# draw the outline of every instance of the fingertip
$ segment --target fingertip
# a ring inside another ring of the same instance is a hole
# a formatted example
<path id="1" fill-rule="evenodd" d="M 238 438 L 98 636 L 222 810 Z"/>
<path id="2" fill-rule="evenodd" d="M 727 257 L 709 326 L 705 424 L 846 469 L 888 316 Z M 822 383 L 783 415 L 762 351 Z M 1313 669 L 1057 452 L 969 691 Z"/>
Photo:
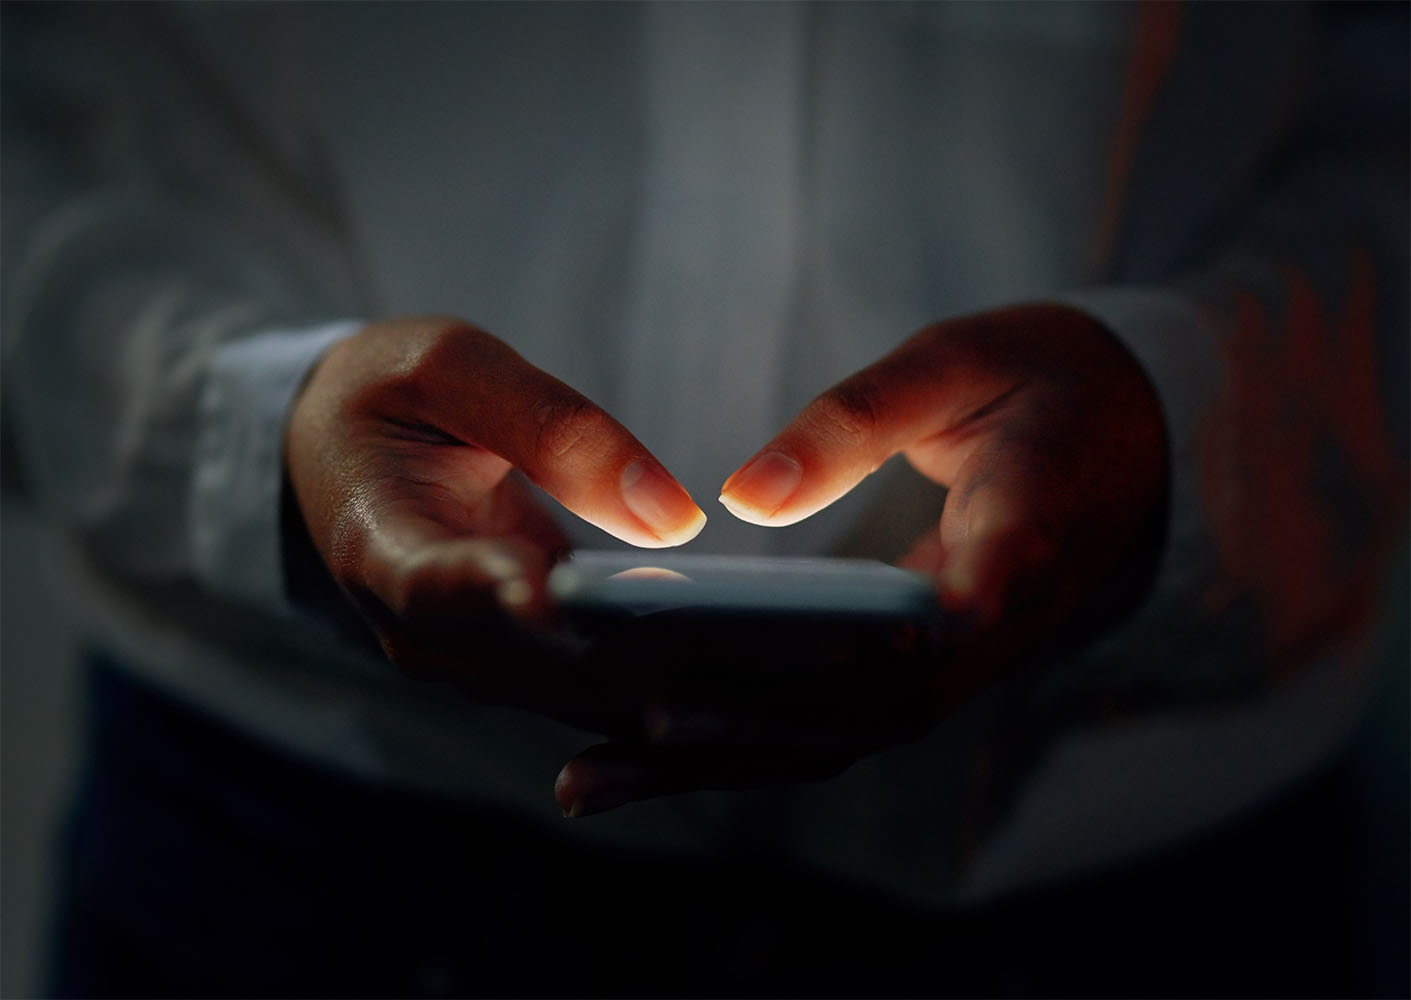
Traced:
<path id="1" fill-rule="evenodd" d="M 677 481 L 655 464 L 643 459 L 637 459 L 626 465 L 619 478 L 619 489 L 624 505 L 646 530 L 646 538 L 638 534 L 624 540 L 643 547 L 657 548 L 679 546 L 697 537 L 708 519 Z"/>
<path id="2" fill-rule="evenodd" d="M 579 803 L 580 799 L 575 785 L 574 762 L 570 761 L 561 768 L 555 780 L 553 792 L 556 804 L 561 808 L 564 818 L 577 818 L 580 814 Z"/>
<path id="3" fill-rule="evenodd" d="M 555 799 L 565 818 L 577 818 L 607 811 L 651 795 L 646 770 L 629 762 L 580 757 L 570 761 L 561 769 L 556 779 L 554 791 Z"/>
<path id="4" fill-rule="evenodd" d="M 951 553 L 944 567 L 937 576 L 937 594 L 939 603 L 948 616 L 975 625 L 983 624 L 976 596 L 977 592 L 975 560 L 971 552 Z"/>
<path id="5" fill-rule="evenodd" d="M 734 516 L 749 523 L 765 526 L 780 526 L 792 523 L 801 518 L 782 511 L 794 496 L 803 480 L 803 466 L 798 460 L 774 448 L 758 455 L 728 479 L 722 489 L 719 500 Z"/>
<path id="6" fill-rule="evenodd" d="M 682 545 L 694 539 L 703 529 L 707 521 L 707 515 L 692 503 L 694 513 L 682 524 L 673 531 L 660 533 L 662 543 L 661 547 L 670 547 Z"/>
<path id="7" fill-rule="evenodd" d="M 644 526 L 639 530 L 609 529 L 612 534 L 638 548 L 657 549 L 677 547 L 691 541 L 700 533 L 707 521 L 706 515 L 697 509 L 695 515 L 671 530 L 664 529 L 648 530 Z"/>
<path id="8" fill-rule="evenodd" d="M 721 504 L 735 517 L 748 523 L 763 526 L 775 526 L 767 514 L 762 514 L 752 508 L 733 499 L 727 494 L 722 492 L 718 499 Z"/>

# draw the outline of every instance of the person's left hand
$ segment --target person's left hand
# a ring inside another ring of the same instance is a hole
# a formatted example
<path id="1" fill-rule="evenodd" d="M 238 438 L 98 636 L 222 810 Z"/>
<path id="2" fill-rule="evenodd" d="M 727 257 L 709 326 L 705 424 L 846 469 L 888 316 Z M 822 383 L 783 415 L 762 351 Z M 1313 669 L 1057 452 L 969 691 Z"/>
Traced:
<path id="1" fill-rule="evenodd" d="M 935 324 L 823 394 L 726 481 L 720 499 L 738 518 L 774 527 L 797 522 L 835 501 L 897 452 L 949 491 L 935 531 L 922 538 L 902 564 L 932 575 L 947 623 L 940 644 L 917 647 L 912 636 L 862 649 L 799 650 L 760 634 L 723 636 L 692 645 L 698 669 L 672 672 L 693 680 L 666 690 L 646 718 L 644 741 L 595 745 L 562 768 L 555 797 L 569 816 L 598 812 L 627 802 L 692 789 L 742 787 L 832 776 L 867 754 L 919 737 L 1012 664 L 1043 645 L 1092 598 L 1136 547 L 1164 503 L 1167 481 L 1164 419 L 1155 392 L 1135 359 L 1097 321 L 1070 307 L 1043 304 L 1010 308 Z"/>

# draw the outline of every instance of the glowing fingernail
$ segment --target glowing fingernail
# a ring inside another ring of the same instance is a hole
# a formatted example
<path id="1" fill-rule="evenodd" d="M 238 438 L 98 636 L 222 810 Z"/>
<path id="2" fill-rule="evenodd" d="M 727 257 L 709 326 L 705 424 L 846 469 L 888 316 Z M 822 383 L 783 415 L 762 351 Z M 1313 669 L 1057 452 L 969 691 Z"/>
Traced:
<path id="1" fill-rule="evenodd" d="M 623 500 L 630 511 L 665 544 L 678 545 L 688 541 L 699 533 L 706 521 L 706 517 L 678 484 L 657 467 L 644 460 L 635 460 L 623 469 L 620 479 L 620 489 Z"/>
<path id="2" fill-rule="evenodd" d="M 802 467 L 798 461 L 777 451 L 771 451 L 758 456 L 728 482 L 719 499 L 736 516 L 751 523 L 766 524 L 794 493 L 802 480 Z"/>

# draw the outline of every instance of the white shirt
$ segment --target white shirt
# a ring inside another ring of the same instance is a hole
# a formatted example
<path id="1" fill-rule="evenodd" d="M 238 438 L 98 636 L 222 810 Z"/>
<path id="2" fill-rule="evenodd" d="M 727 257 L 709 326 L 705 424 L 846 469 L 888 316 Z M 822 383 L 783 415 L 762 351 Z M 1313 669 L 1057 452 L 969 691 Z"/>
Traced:
<path id="1" fill-rule="evenodd" d="M 556 824 L 552 776 L 589 738 L 540 717 L 472 705 L 404 679 L 289 607 L 282 588 L 279 536 L 280 440 L 290 400 L 320 351 L 368 317 L 406 313 L 458 314 L 493 332 L 615 414 L 701 499 L 811 397 L 928 322 L 989 306 L 1047 297 L 1084 306 L 1127 343 L 1158 387 L 1172 442 L 1172 514 L 1160 575 L 1139 615 L 1077 658 L 1011 677 L 914 745 L 871 757 L 829 783 L 757 792 L 688 794 L 561 827 L 566 836 L 691 853 L 763 838 L 808 864 L 930 903 L 991 895 L 1150 851 L 1232 816 L 1304 774 L 1345 739 L 1376 679 L 1377 619 L 1304 646 L 1269 641 L 1340 618 L 1339 592 L 1385 569 L 1386 540 L 1311 547 L 1312 570 L 1352 581 L 1306 603 L 1306 621 L 1280 625 L 1292 605 L 1270 550 L 1231 543 L 1259 536 L 1262 503 L 1296 503 L 1247 471 L 1247 453 L 1297 447 L 1253 408 L 1249 378 L 1309 411 L 1337 444 L 1357 429 L 1343 400 L 1370 384 L 1374 418 L 1402 435 L 1366 446 L 1328 523 L 1358 505 L 1395 522 L 1393 553 L 1404 552 L 1405 384 L 1366 382 L 1405 360 L 1406 188 L 1404 35 L 1374 22 L 1402 11 L 1330 13 L 1278 6 L 1137 7 L 1097 4 L 231 5 L 6 12 L 5 196 L 6 392 L 38 493 L 83 543 L 70 562 L 96 637 L 146 676 L 262 740 L 373 779 L 494 802 Z M 846 500 L 793 529 L 762 530 L 715 513 L 694 550 L 895 553 L 938 515 L 940 496 L 894 462 Z M 1304 281 L 1327 320 L 1305 338 L 1344 358 L 1360 343 L 1383 361 L 1329 376 L 1337 392 L 1308 392 L 1279 328 L 1296 330 Z M 1368 260 L 1379 276 L 1376 322 L 1362 329 L 1348 261 Z M 566 521 L 580 545 L 611 544 L 597 528 Z M 1250 302 L 1269 305 L 1262 341 Z"/>

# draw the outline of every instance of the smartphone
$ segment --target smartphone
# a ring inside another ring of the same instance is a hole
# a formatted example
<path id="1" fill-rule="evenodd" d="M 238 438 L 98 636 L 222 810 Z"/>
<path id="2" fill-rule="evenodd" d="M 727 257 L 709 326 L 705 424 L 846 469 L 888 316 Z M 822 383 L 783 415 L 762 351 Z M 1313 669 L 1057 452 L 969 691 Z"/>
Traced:
<path id="1" fill-rule="evenodd" d="M 635 622 L 719 628 L 732 622 L 783 629 L 802 628 L 817 632 L 888 630 L 901 626 L 931 631 L 939 626 L 940 610 L 933 585 L 927 577 L 874 560 L 675 554 L 633 552 L 580 551 L 553 569 L 547 585 L 567 623 L 587 633 L 619 630 Z"/>

